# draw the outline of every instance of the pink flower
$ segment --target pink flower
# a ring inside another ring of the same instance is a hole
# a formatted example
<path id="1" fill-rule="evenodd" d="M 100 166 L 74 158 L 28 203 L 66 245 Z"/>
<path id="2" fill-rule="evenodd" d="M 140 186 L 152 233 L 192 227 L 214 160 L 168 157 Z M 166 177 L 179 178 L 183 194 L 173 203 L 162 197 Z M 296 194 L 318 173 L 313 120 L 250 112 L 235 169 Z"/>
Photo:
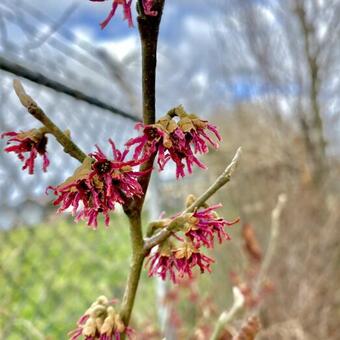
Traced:
<path id="1" fill-rule="evenodd" d="M 124 20 L 127 20 L 128 22 L 129 27 L 133 27 L 133 23 L 131 11 L 131 6 L 132 0 L 113 0 L 111 11 L 109 13 L 107 17 L 100 25 L 103 30 L 109 23 L 115 14 L 116 11 L 118 6 L 121 5 L 123 6 L 124 18 Z M 106 0 L 91 0 L 89 1 L 96 2 L 103 2 Z"/>
<path id="2" fill-rule="evenodd" d="M 145 157 L 149 156 L 154 153 L 158 152 L 158 157 L 157 161 L 160 171 L 164 170 L 165 165 L 171 160 L 176 164 L 176 176 L 177 178 L 185 176 L 185 165 L 186 165 L 189 173 L 192 173 L 192 168 L 194 164 L 203 169 L 207 168 L 201 163 L 193 153 L 184 133 L 178 128 L 177 128 L 171 132 L 165 130 L 160 124 L 148 125 L 143 125 L 141 122 L 136 125 L 136 129 L 143 129 L 143 135 L 129 140 L 125 145 L 129 147 L 136 146 L 134 154 L 134 158 Z"/>
<path id="3" fill-rule="evenodd" d="M 146 266 L 150 265 L 148 272 L 148 276 L 159 276 L 164 280 L 168 277 L 173 281 L 171 282 L 176 283 L 178 278 L 182 278 L 186 276 L 190 278 L 193 276 L 192 270 L 197 266 L 203 274 L 206 271 L 211 272 L 210 266 L 214 261 L 213 259 L 206 256 L 199 251 L 199 249 L 189 242 L 186 242 L 176 249 L 171 249 L 167 243 L 163 245 L 153 254 L 149 256 Z"/>
<path id="4" fill-rule="evenodd" d="M 89 155 L 75 173 L 63 183 L 56 187 L 50 187 L 58 197 L 55 201 L 54 205 L 62 204 L 57 212 L 61 212 L 71 207 L 77 222 L 81 219 L 86 220 L 89 226 L 97 227 L 97 216 L 102 213 L 105 217 L 105 223 L 108 227 L 110 221 L 109 212 L 114 210 L 116 203 L 123 205 L 128 198 L 143 196 L 143 191 L 138 181 L 139 176 L 143 175 L 144 173 L 133 171 L 133 167 L 141 164 L 144 160 L 137 160 L 126 161 L 125 159 L 128 153 L 127 149 L 122 153 L 116 149 L 114 143 L 110 141 L 114 157 L 113 161 L 108 159 L 97 145 L 97 151 Z"/>
<path id="5" fill-rule="evenodd" d="M 231 226 L 239 221 L 239 218 L 231 222 L 217 216 L 215 210 L 223 205 L 220 204 L 204 209 L 199 210 L 192 214 L 185 226 L 185 235 L 198 247 L 203 245 L 209 248 L 213 248 L 214 244 L 214 239 L 216 235 L 220 244 L 224 240 L 229 240 L 230 238 L 224 228 L 227 226 Z"/>
<path id="6" fill-rule="evenodd" d="M 39 154 L 43 159 L 43 164 L 42 168 L 45 173 L 50 162 L 47 156 L 46 146 L 48 140 L 43 129 L 32 129 L 32 130 L 21 132 L 9 132 L 1 134 L 1 138 L 10 137 L 7 142 L 7 144 L 13 143 L 14 145 L 9 146 L 4 149 L 7 152 L 13 152 L 17 154 L 19 159 L 25 163 L 22 168 L 24 171 L 27 167 L 30 175 L 34 173 L 35 159 Z M 30 153 L 26 159 L 24 153 Z"/>
<path id="7" fill-rule="evenodd" d="M 146 263 L 146 266 L 150 264 L 150 266 L 148 272 L 149 277 L 154 276 L 158 276 L 162 278 L 162 280 L 166 280 L 167 276 L 175 283 L 176 283 L 176 271 L 175 273 L 176 267 L 176 259 L 172 256 L 171 252 L 168 254 L 161 252 L 155 252 L 154 254 L 150 255 Z"/>
<path id="8" fill-rule="evenodd" d="M 150 16 L 157 16 L 157 11 L 153 11 L 152 9 L 154 2 L 154 0 L 143 0 L 142 3 L 143 1 L 144 14 Z"/>
<path id="9" fill-rule="evenodd" d="M 194 146 L 194 152 L 204 154 L 209 151 L 207 142 L 215 148 L 219 148 L 219 144 L 212 139 L 207 132 L 207 130 L 211 132 L 216 137 L 218 141 L 222 141 L 221 135 L 220 135 L 216 126 L 212 124 L 195 117 L 190 118 L 188 117 L 180 120 L 179 124 L 191 140 L 190 141 Z"/>
<path id="10" fill-rule="evenodd" d="M 203 169 L 207 168 L 196 156 L 197 153 L 203 154 L 208 152 L 208 143 L 217 148 L 218 144 L 208 135 L 207 130 L 212 132 L 218 140 L 222 140 L 215 126 L 194 116 L 183 113 L 181 109 L 178 122 L 173 119 L 173 117 L 167 116 L 159 120 L 156 124 L 148 125 L 143 125 L 141 122 L 136 125 L 136 130 L 142 130 L 143 134 L 135 138 L 130 139 L 126 144 L 127 147 L 135 146 L 134 158 L 150 156 L 152 154 L 158 152 L 158 157 L 157 162 L 160 170 L 163 170 L 168 161 L 172 160 L 176 166 L 176 178 L 185 177 L 185 166 L 191 175 L 194 164 Z"/>
<path id="11" fill-rule="evenodd" d="M 197 266 L 202 274 L 206 271 L 211 272 L 210 264 L 215 263 L 213 259 L 201 253 L 198 248 L 191 244 L 187 242 L 183 247 L 177 249 L 174 254 L 177 260 L 176 263 L 177 269 L 179 273 L 179 277 L 183 278 L 186 274 L 190 279 L 192 276 L 192 269 Z"/>
<path id="12" fill-rule="evenodd" d="M 206 169 L 206 167 L 194 154 L 188 141 L 187 137 L 180 128 L 178 128 L 169 134 L 168 138 L 170 147 L 167 147 L 167 143 L 163 143 L 159 145 L 158 150 L 158 163 L 160 170 L 163 170 L 165 166 L 170 159 L 176 164 L 176 178 L 183 177 L 185 176 L 185 165 L 189 174 L 191 174 L 193 165 L 197 165 L 200 169 Z"/>

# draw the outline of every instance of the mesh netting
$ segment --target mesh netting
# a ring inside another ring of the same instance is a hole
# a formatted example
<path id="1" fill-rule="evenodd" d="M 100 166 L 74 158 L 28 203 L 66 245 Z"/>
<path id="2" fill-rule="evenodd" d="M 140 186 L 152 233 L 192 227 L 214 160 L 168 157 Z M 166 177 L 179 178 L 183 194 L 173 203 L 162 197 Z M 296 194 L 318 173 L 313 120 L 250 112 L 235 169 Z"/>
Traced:
<path id="1" fill-rule="evenodd" d="M 66 155 L 53 138 L 49 137 L 48 150 L 51 162 L 47 173 L 43 173 L 38 159 L 33 177 L 21 170 L 22 163 L 13 155 L 0 152 L 0 339 L 61 339 L 66 337 L 66 333 L 73 328 L 78 317 L 98 295 L 121 296 L 129 258 L 129 245 L 125 218 L 116 213 L 108 230 L 101 226 L 96 234 L 81 224 L 73 225 L 71 218 L 57 216 L 50 202 L 53 197 L 45 196 L 45 188 L 49 185 L 56 185 L 70 175 L 79 163 Z M 20 78 L 29 94 L 34 98 L 54 122 L 64 130 L 69 129 L 72 137 L 86 153 L 93 151 L 96 143 L 105 151 L 111 153 L 107 139 L 112 138 L 120 148 L 134 133 L 133 127 L 139 113 L 134 112 L 135 116 L 128 113 L 134 111 L 135 100 L 132 94 L 136 92 L 134 79 L 138 76 L 133 65 L 126 63 L 122 64 L 86 44 L 74 44 L 72 37 L 64 32 L 48 32 L 48 28 L 54 26 L 44 15 L 24 1 L 11 1 L 3 0 L 0 6 L 0 132 L 25 130 L 40 126 L 23 108 L 16 97 L 12 88 L 12 79 Z M 143 293 L 147 300 L 149 286 L 144 284 Z M 0 139 L 0 150 L 5 146 L 5 141 Z M 111 66 L 118 68 L 115 72 L 108 71 Z M 49 33 L 47 38 L 41 32 Z"/>

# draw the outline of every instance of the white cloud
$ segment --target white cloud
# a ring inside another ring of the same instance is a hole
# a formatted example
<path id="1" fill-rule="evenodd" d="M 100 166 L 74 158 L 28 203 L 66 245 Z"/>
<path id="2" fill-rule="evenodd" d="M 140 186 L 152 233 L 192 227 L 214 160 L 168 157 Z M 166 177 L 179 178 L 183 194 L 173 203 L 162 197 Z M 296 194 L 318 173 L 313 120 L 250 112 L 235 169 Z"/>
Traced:
<path id="1" fill-rule="evenodd" d="M 139 48 L 139 43 L 137 38 L 134 34 L 133 36 L 128 36 L 124 38 L 120 39 L 102 42 L 98 43 L 97 46 L 103 48 L 116 59 L 121 62 L 126 56 L 131 54 L 132 52 L 136 51 L 137 48 Z"/>

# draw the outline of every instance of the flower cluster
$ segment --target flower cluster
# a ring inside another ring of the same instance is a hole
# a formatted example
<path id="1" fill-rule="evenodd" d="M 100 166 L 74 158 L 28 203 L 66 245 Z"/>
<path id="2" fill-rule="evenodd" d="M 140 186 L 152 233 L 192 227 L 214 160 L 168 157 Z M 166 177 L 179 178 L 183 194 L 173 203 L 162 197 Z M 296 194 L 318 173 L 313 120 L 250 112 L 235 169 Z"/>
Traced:
<path id="1" fill-rule="evenodd" d="M 110 142 L 114 158 L 113 160 L 109 160 L 97 145 L 97 151 L 91 154 L 86 158 L 81 166 L 76 170 L 74 174 L 63 183 L 55 187 L 50 187 L 58 197 L 55 201 L 53 205 L 61 205 L 58 212 L 71 208 L 77 222 L 81 219 L 87 220 L 89 226 L 97 227 L 97 217 L 101 212 L 105 217 L 105 224 L 108 226 L 110 221 L 109 212 L 114 210 L 116 203 L 123 205 L 128 198 L 139 197 L 143 196 L 143 191 L 138 181 L 139 176 L 143 174 L 132 169 L 143 162 L 143 160 L 135 160 L 125 161 L 128 151 L 121 152 L 117 150 L 111 139 Z"/>
<path id="2" fill-rule="evenodd" d="M 201 252 L 201 247 L 212 248 L 216 237 L 220 242 L 231 239 L 224 229 L 224 227 L 232 225 L 239 221 L 230 222 L 219 217 L 215 211 L 220 205 L 215 205 L 194 212 L 194 213 L 177 216 L 164 220 L 161 227 L 167 227 L 171 222 L 175 227 L 172 235 L 175 243 L 168 239 L 149 255 L 146 265 L 150 265 L 148 271 L 149 276 L 159 276 L 164 280 L 168 278 L 175 283 L 181 278 L 187 276 L 192 278 L 194 268 L 198 267 L 202 273 L 206 271 L 210 272 L 210 266 L 214 261 L 212 258 L 208 257 Z M 180 233 L 184 235 L 183 239 Z"/>
<path id="3" fill-rule="evenodd" d="M 27 131 L 17 132 L 7 132 L 2 134 L 0 138 L 9 137 L 7 144 L 12 144 L 14 145 L 7 146 L 4 150 L 7 152 L 13 152 L 17 154 L 19 159 L 25 163 L 22 168 L 23 170 L 28 169 L 29 174 L 33 174 L 35 166 L 35 160 L 39 154 L 43 159 L 43 164 L 42 168 L 45 173 L 50 162 L 48 158 L 46 149 L 47 143 L 46 131 L 45 127 L 40 129 L 32 129 Z M 27 152 L 28 154 L 27 158 L 24 157 Z"/>
<path id="4" fill-rule="evenodd" d="M 114 16 L 117 9 L 120 4 L 123 8 L 124 16 L 124 20 L 127 20 L 128 22 L 129 27 L 133 27 L 133 21 L 132 17 L 131 8 L 132 0 L 113 0 L 112 5 L 111 11 L 109 13 L 107 17 L 100 25 L 103 30 L 109 23 Z M 144 14 L 148 16 L 156 16 L 157 12 L 153 10 L 152 9 L 154 0 L 143 0 L 142 2 L 143 6 Z M 96 2 L 103 2 L 106 0 L 91 0 L 89 1 Z"/>
<path id="5" fill-rule="evenodd" d="M 187 221 L 185 225 L 185 235 L 198 247 L 203 245 L 209 248 L 213 248 L 215 236 L 217 236 L 220 244 L 224 240 L 230 240 L 230 237 L 227 233 L 224 228 L 227 226 L 231 226 L 239 221 L 239 219 L 230 222 L 218 216 L 215 210 L 221 207 L 221 203 L 213 206 L 194 212 L 190 218 Z"/>
<path id="6" fill-rule="evenodd" d="M 199 249 L 190 242 L 188 240 L 178 247 L 174 247 L 168 242 L 163 243 L 156 252 L 149 256 L 146 265 L 149 265 L 148 276 L 159 276 L 164 280 L 168 277 L 175 283 L 177 282 L 177 278 L 182 278 L 186 275 L 190 277 L 193 275 L 192 271 L 194 267 L 198 266 L 202 274 L 206 271 L 211 272 L 210 265 L 215 261 L 201 253 Z"/>
<path id="7" fill-rule="evenodd" d="M 192 168 L 194 164 L 203 169 L 207 168 L 196 156 L 197 153 L 204 154 L 208 152 L 208 143 L 217 149 L 218 143 L 214 141 L 208 133 L 209 130 L 220 142 L 221 137 L 216 127 L 206 121 L 199 119 L 195 114 L 187 114 L 181 106 L 174 110 L 173 116 L 168 115 L 160 119 L 156 124 L 146 125 L 139 123 L 135 126 L 137 130 L 142 130 L 142 135 L 131 139 L 126 144 L 128 147 L 135 146 L 134 158 L 149 156 L 158 152 L 158 157 L 157 162 L 162 171 L 170 159 L 176 164 L 176 178 L 185 177 L 185 165 L 189 174 L 192 173 Z"/>
<path id="8" fill-rule="evenodd" d="M 93 303 L 79 320 L 77 324 L 77 328 L 69 333 L 69 340 L 75 340 L 81 337 L 87 340 L 93 340 L 97 339 L 102 340 L 120 340 L 121 334 L 125 334 L 130 338 L 133 332 L 131 328 L 125 326 L 120 316 L 113 307 L 114 301 L 109 301 L 105 296 L 101 296 Z"/>

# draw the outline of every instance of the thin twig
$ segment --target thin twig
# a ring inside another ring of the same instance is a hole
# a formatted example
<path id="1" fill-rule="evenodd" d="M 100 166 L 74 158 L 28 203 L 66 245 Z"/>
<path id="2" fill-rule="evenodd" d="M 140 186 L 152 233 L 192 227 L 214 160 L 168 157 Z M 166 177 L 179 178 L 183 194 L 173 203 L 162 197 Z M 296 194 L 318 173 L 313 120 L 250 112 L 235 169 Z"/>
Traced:
<path id="1" fill-rule="evenodd" d="M 257 279 L 254 290 L 257 294 L 260 289 L 262 284 L 265 280 L 274 254 L 276 249 L 277 241 L 279 236 L 280 222 L 280 217 L 287 200 L 287 195 L 282 193 L 278 196 L 278 200 L 276 206 L 272 211 L 271 218 L 271 230 L 269 244 L 263 261 Z"/>
<path id="2" fill-rule="evenodd" d="M 201 195 L 186 209 L 165 228 L 155 235 L 149 238 L 146 238 L 144 248 L 147 253 L 152 247 L 153 247 L 159 244 L 167 239 L 181 222 L 185 214 L 191 213 L 197 209 L 204 205 L 204 203 L 220 189 L 229 182 L 236 168 L 240 158 L 241 154 L 241 148 L 238 148 L 231 162 L 223 172 L 209 188 Z"/>
<path id="3" fill-rule="evenodd" d="M 233 304 L 230 310 L 222 312 L 217 322 L 216 321 L 215 327 L 213 333 L 211 337 L 211 340 L 215 340 L 219 339 L 219 336 L 222 330 L 234 319 L 238 312 L 243 306 L 245 301 L 243 294 L 241 292 L 238 287 L 233 287 Z"/>
<path id="4" fill-rule="evenodd" d="M 82 163 L 87 156 L 67 135 L 61 131 L 61 130 L 44 112 L 38 105 L 26 92 L 20 81 L 16 79 L 13 82 L 13 86 L 16 93 L 21 103 L 33 117 L 40 121 L 43 125 L 47 128 L 48 132 L 55 136 L 58 142 L 64 147 L 64 151 L 74 158 Z"/>

